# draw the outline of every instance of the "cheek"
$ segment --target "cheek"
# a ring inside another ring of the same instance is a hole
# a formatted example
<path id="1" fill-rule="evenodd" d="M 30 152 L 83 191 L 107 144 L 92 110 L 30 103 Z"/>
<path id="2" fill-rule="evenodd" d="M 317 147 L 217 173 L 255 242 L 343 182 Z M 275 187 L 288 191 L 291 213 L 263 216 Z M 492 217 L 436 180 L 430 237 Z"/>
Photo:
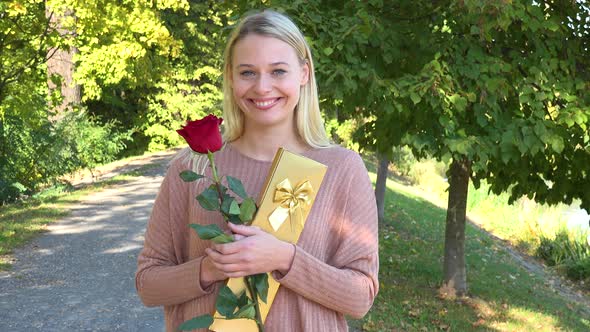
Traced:
<path id="1" fill-rule="evenodd" d="M 296 98 L 297 99 L 299 98 L 300 90 L 300 85 L 296 84 L 292 81 L 288 82 L 286 82 L 282 83 L 280 88 L 284 93 L 288 95 L 292 98 Z"/>
<path id="2" fill-rule="evenodd" d="M 247 85 L 243 83 L 236 83 L 236 81 L 235 80 L 233 85 L 232 83 L 232 87 L 234 98 L 238 99 L 244 96 L 244 95 L 248 89 Z"/>

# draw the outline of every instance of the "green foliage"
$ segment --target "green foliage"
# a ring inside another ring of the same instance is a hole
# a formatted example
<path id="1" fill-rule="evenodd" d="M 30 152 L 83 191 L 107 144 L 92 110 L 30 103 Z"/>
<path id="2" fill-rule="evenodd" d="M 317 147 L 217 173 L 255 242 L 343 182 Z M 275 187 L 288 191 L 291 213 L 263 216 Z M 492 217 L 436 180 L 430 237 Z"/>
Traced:
<path id="1" fill-rule="evenodd" d="M 238 179 L 231 176 L 227 176 L 228 185 L 231 190 L 239 196 L 244 199 L 248 198 L 248 195 L 245 190 L 241 181 Z"/>
<path id="2" fill-rule="evenodd" d="M 508 204 L 510 193 L 504 193 L 497 195 L 489 191 L 490 186 L 483 180 L 479 188 L 470 187 L 467 208 L 470 219 L 477 223 L 487 231 L 508 242 L 515 247 L 529 255 L 533 255 L 543 259 L 548 266 L 557 266 L 558 270 L 568 277 L 574 280 L 585 280 L 590 274 L 585 274 L 590 254 L 590 248 L 587 237 L 590 233 L 578 229 L 568 230 L 564 211 L 572 207 L 563 204 L 550 206 L 546 204 L 539 204 L 527 198 L 522 198 L 512 204 Z M 429 195 L 429 199 L 440 201 L 439 205 L 444 206 L 446 202 L 444 195 L 448 187 L 447 183 L 443 181 L 445 165 L 431 158 L 418 161 L 411 161 L 406 165 L 411 171 L 407 175 L 414 186 L 419 188 Z"/>
<path id="3" fill-rule="evenodd" d="M 205 226 L 197 224 L 190 224 L 189 226 L 194 229 L 197 233 L 200 239 L 209 240 L 219 244 L 233 242 L 233 238 L 225 233 L 220 229 L 218 225 L 214 224 L 206 225 Z"/>
<path id="4" fill-rule="evenodd" d="M 392 151 L 392 156 L 391 161 L 397 170 L 400 174 L 405 176 L 409 175 L 413 167 L 417 162 L 417 161 L 412 152 L 410 148 L 406 146 L 401 147 L 394 147 Z"/>
<path id="5" fill-rule="evenodd" d="M 268 274 L 266 273 L 260 273 L 262 274 L 257 274 L 250 277 L 253 282 L 256 292 L 264 303 L 267 303 L 267 298 L 269 285 L 268 280 Z"/>
<path id="6" fill-rule="evenodd" d="M 183 171 L 179 174 L 182 180 L 186 182 L 191 182 L 195 181 L 204 177 L 204 176 L 188 170 L 184 170 L 186 171 Z"/>
<path id="7" fill-rule="evenodd" d="M 66 113 L 62 119 L 58 121 L 55 130 L 55 140 L 52 147 L 60 160 L 68 161 L 71 169 L 87 168 L 92 169 L 99 165 L 107 163 L 114 160 L 125 147 L 125 143 L 129 138 L 128 133 L 118 133 L 117 123 L 111 121 L 104 124 L 97 119 L 83 111 L 71 111 Z M 63 168 L 63 161 L 61 165 Z"/>
<path id="8" fill-rule="evenodd" d="M 257 208 L 253 198 L 246 198 L 242 203 L 240 207 L 240 211 L 239 218 L 241 222 L 246 223 L 250 223 L 252 220 L 256 212 Z"/>
<path id="9" fill-rule="evenodd" d="M 389 154 L 393 146 L 408 144 L 419 158 L 430 155 L 443 160 L 465 157 L 473 163 L 473 179 L 477 186 L 482 179 L 487 179 L 496 193 L 510 190 L 512 201 L 524 195 L 534 195 L 538 201 L 554 204 L 560 202 L 570 203 L 574 198 L 582 199 L 582 207 L 590 207 L 590 191 L 584 189 L 589 180 L 583 166 L 590 163 L 590 138 L 587 131 L 590 117 L 590 61 L 587 55 L 590 37 L 587 27 L 590 7 L 582 1 L 550 3 L 520 0 L 495 2 L 459 1 L 393 1 L 386 4 L 381 1 L 334 3 L 318 1 L 271 1 L 258 4 L 278 8 L 290 14 L 308 36 L 315 57 L 323 107 L 341 123 L 350 118 L 363 117 L 356 139 L 362 148 Z"/>
<path id="10" fill-rule="evenodd" d="M 358 120 L 354 119 L 349 119 L 339 122 L 337 118 L 333 118 L 326 122 L 326 131 L 333 141 L 342 146 L 355 151 L 359 152 L 360 148 L 359 144 L 355 142 L 353 135 L 358 128 Z"/>
<path id="11" fill-rule="evenodd" d="M 465 156 L 473 162 L 473 179 L 478 187 L 480 179 L 487 179 L 495 193 L 511 191 L 511 202 L 524 195 L 535 196 L 535 200 L 554 204 L 561 202 L 568 204 L 575 198 L 581 199 L 583 207 L 590 207 L 589 191 L 581 189 L 589 180 L 587 172 L 577 170 L 590 161 L 590 144 L 587 133 L 590 98 L 586 92 L 590 79 L 588 58 L 586 52 L 589 32 L 581 27 L 590 14 L 588 6 L 580 2 L 562 2 L 550 5 L 530 3 L 526 1 L 509 2 L 455 2 L 449 8 L 449 14 L 462 12 L 452 20 L 436 23 L 441 29 L 432 32 L 446 41 L 437 54 L 417 75 L 408 75 L 395 82 L 395 94 L 414 105 L 423 114 L 413 117 L 413 128 L 408 128 L 404 141 L 411 145 L 417 153 L 431 153 L 438 158 Z M 555 24 L 569 21 L 573 24 Z"/>
<path id="12" fill-rule="evenodd" d="M 48 55 L 47 50 L 59 44 L 58 34 L 50 28 L 49 21 L 46 17 L 44 1 L 36 0 L 32 1 L 0 1 L 0 121 L 2 121 L 7 108 L 3 107 L 7 99 L 13 105 L 26 102 L 32 91 L 36 91 L 41 83 L 46 83 L 47 76 L 42 65 Z M 27 113 L 27 109 L 22 108 L 23 115 Z"/>
<path id="13" fill-rule="evenodd" d="M 236 296 L 228 286 L 223 286 L 220 291 L 216 303 L 216 308 L 220 314 L 229 319 L 246 318 L 255 320 L 255 312 L 254 303 L 247 296 L 245 291 L 241 294 L 239 298 Z M 268 284 L 265 285 L 268 289 Z"/>
<path id="14" fill-rule="evenodd" d="M 545 236 L 541 236 L 539 245 L 536 251 L 536 255 L 541 258 L 546 262 L 548 266 L 553 266 L 561 264 L 568 258 L 568 248 L 570 248 L 570 242 L 568 232 L 564 230 L 558 233 L 557 233 L 555 238 L 549 238 Z"/>
<path id="15" fill-rule="evenodd" d="M 229 287 L 226 286 L 221 288 L 216 303 L 216 307 L 220 314 L 227 317 L 232 317 L 238 305 L 238 298 L 232 291 Z"/>
<path id="16" fill-rule="evenodd" d="M 106 121 L 115 119 L 134 132 L 134 150 L 159 150 L 180 144 L 181 140 L 175 132 L 186 120 L 212 113 L 219 113 L 221 100 L 220 83 L 223 40 L 221 33 L 229 12 L 225 5 L 214 1 L 194 2 L 182 1 L 146 2 L 126 1 L 121 4 L 106 3 L 102 1 L 56 0 L 50 2 L 56 12 L 66 12 L 71 8 L 76 8 L 76 19 L 64 22 L 65 26 L 77 35 L 68 42 L 79 50 L 75 77 L 78 83 L 84 86 L 83 100 L 93 114 L 98 115 Z"/>
<path id="17" fill-rule="evenodd" d="M 394 1 L 386 3 L 379 1 L 352 1 L 341 3 L 334 3 L 319 1 L 271 1 L 267 5 L 281 8 L 292 17 L 307 36 L 314 55 L 323 109 L 341 124 L 356 118 L 355 128 L 360 132 L 348 144 L 354 141 L 360 144 L 359 148 L 390 155 L 392 146 L 400 144 L 409 113 L 393 109 L 395 95 L 392 90 L 392 82 L 404 74 L 417 72 L 433 54 L 432 39 L 424 38 L 431 32 L 430 22 L 431 16 L 435 16 L 441 5 L 428 1 Z M 410 110 L 401 105 L 401 110 Z"/>
<path id="18" fill-rule="evenodd" d="M 128 1 L 118 4 L 96 0 L 92 1 L 68 0 L 52 0 L 47 3 L 59 16 L 75 8 L 75 17 L 67 16 L 61 22 L 63 28 L 76 33 L 74 38 L 69 39 L 70 44 L 77 47 L 79 51 L 75 74 L 77 82 L 84 86 L 84 100 L 97 99 L 104 93 L 103 88 L 117 85 L 123 89 L 130 89 L 153 86 L 159 79 L 167 65 L 167 58 L 177 56 L 181 51 L 181 43 L 173 38 L 160 17 L 160 11 L 166 9 L 185 12 L 189 6 L 187 1 L 167 2 L 168 7 L 163 3 Z"/>
<path id="19" fill-rule="evenodd" d="M 196 329 L 209 327 L 213 322 L 214 320 L 212 316 L 208 314 L 200 316 L 191 319 L 182 323 L 178 328 L 178 330 L 183 331 L 190 331 Z"/>
<path id="20" fill-rule="evenodd" d="M 590 257 L 587 257 L 580 260 L 571 260 L 567 261 L 565 265 L 566 271 L 567 276 L 571 279 L 576 280 L 584 280 L 590 278 Z"/>
<path id="21" fill-rule="evenodd" d="M 32 118 L 23 118 L 12 112 L 5 114 L 3 125 L 4 131 L 0 139 L 7 144 L 6 148 L 10 147 L 10 151 L 3 150 L 2 158 L 0 162 L 1 175 L 0 182 L 7 183 L 11 186 L 1 192 L 0 203 L 12 201 L 23 193 L 31 194 L 45 184 L 54 183 L 59 176 L 84 168 L 92 169 L 99 165 L 113 160 L 123 148 L 128 135 L 118 133 L 114 122 L 103 125 L 85 112 L 71 111 L 64 114 L 60 120 L 50 121 L 42 114 L 37 114 Z"/>
<path id="22" fill-rule="evenodd" d="M 4 1 L 0 3 L 0 204 L 14 200 L 23 194 L 30 193 L 38 184 L 42 174 L 55 174 L 51 170 L 52 166 L 34 165 L 37 154 L 43 153 L 40 140 L 49 137 L 51 126 L 46 119 L 49 115 L 45 110 L 47 103 L 47 76 L 44 63 L 49 48 L 57 45 L 56 34 L 51 31 L 45 12 L 43 1 L 10 2 Z"/>
<path id="23" fill-rule="evenodd" d="M 565 228 L 558 232 L 554 238 L 541 236 L 539 245 L 536 250 L 536 255 L 544 260 L 550 266 L 557 266 L 565 271 L 566 275 L 570 278 L 576 280 L 583 280 L 590 277 L 590 244 L 587 240 L 588 232 L 568 232 Z"/>
<path id="24" fill-rule="evenodd" d="M 206 189 L 200 194 L 196 198 L 199 203 L 201 207 L 209 211 L 218 211 L 220 208 L 220 204 L 217 189 L 212 185 Z"/>

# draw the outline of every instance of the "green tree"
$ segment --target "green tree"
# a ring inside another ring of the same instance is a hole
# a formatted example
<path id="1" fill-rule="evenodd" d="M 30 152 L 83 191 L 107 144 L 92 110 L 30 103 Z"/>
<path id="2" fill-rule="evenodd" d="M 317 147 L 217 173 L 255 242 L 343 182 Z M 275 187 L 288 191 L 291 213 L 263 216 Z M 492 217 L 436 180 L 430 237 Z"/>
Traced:
<path id="1" fill-rule="evenodd" d="M 378 1 L 365 2 L 299 1 L 271 1 L 264 4 L 285 11 L 293 17 L 308 37 L 316 58 L 321 98 L 325 110 L 338 110 L 338 118 L 361 116 L 365 121 L 356 138 L 365 149 L 386 153 L 399 144 L 410 145 L 418 158 L 429 155 L 452 163 L 448 172 L 450 183 L 445 245 L 444 288 L 460 295 L 467 292 L 464 245 L 465 235 L 465 210 L 469 178 L 477 187 L 484 178 L 495 193 L 509 191 L 514 199 L 526 194 L 539 202 L 556 203 L 581 199 L 583 207 L 590 208 L 587 165 L 590 154 L 588 134 L 589 109 L 588 48 L 588 6 L 582 2 L 562 1 Z"/>
<path id="2" fill-rule="evenodd" d="M 62 115 L 58 120 L 49 105 L 61 105 L 59 88 L 51 92 L 48 88 L 48 74 L 46 60 L 52 58 L 56 51 L 67 48 L 68 40 L 61 35 L 54 23 L 55 12 L 52 7 L 46 12 L 46 1 L 35 1 L 0 1 L 0 204 L 18 198 L 22 193 L 35 191 L 43 184 L 54 182 L 59 175 L 84 167 L 93 167 L 98 163 L 110 160 L 123 146 L 123 137 L 115 133 L 115 126 L 110 122 L 100 127 L 95 119 L 82 112 Z M 61 85 L 59 77 L 53 76 L 54 84 Z"/>
<path id="3" fill-rule="evenodd" d="M 25 157 L 32 155 L 31 134 L 43 132 L 47 125 L 48 112 L 45 108 L 47 96 L 46 82 L 47 78 L 44 66 L 46 58 L 52 56 L 46 52 L 51 47 L 57 44 L 57 36 L 53 31 L 47 18 L 43 1 L 1 1 L 0 6 L 0 205 L 6 197 L 15 197 L 26 189 L 21 180 L 37 178 L 39 173 L 31 165 L 32 159 Z"/>
<path id="4" fill-rule="evenodd" d="M 323 108 L 328 117 L 335 117 L 341 122 L 355 117 L 361 125 L 355 137 L 365 151 L 375 152 L 379 160 L 378 178 L 375 191 L 378 205 L 379 219 L 383 221 L 385 185 L 388 165 L 392 155 L 392 147 L 401 144 L 402 129 L 407 120 L 395 114 L 391 83 L 406 73 L 416 73 L 433 56 L 432 39 L 425 38 L 431 31 L 430 22 L 442 6 L 436 2 L 428 1 L 373 1 L 340 3 L 327 1 L 305 1 L 286 2 L 276 1 L 269 4 L 286 11 L 309 37 L 309 42 L 314 52 Z M 397 103 L 399 107 L 409 110 L 405 104 Z"/>
<path id="5" fill-rule="evenodd" d="M 210 112 L 217 112 L 221 98 L 220 89 L 221 30 L 226 24 L 228 13 L 221 4 L 215 1 L 192 2 L 186 1 L 168 1 L 146 2 L 129 1 L 117 2 L 101 0 L 86 1 L 74 0 L 55 0 L 54 6 L 65 12 L 70 8 L 75 8 L 75 20 L 71 20 L 68 28 L 77 33 L 71 43 L 79 49 L 75 79 L 84 89 L 83 101 L 95 115 L 100 115 L 105 121 L 113 118 L 133 130 L 137 148 L 154 150 L 181 143 L 174 131 L 188 119 Z"/>
<path id="6" fill-rule="evenodd" d="M 445 245 L 444 284 L 447 289 L 460 295 L 467 291 L 464 245 L 465 235 L 465 211 L 468 181 L 472 179 L 476 187 L 485 179 L 494 193 L 511 192 L 511 202 L 524 195 L 544 203 L 571 203 L 573 199 L 580 199 L 584 208 L 590 209 L 590 193 L 586 189 L 590 183 L 585 165 L 590 162 L 590 145 L 588 135 L 590 107 L 588 64 L 588 6 L 580 2 L 489 1 L 452 2 L 433 31 L 445 40 L 434 58 L 417 75 L 408 75 L 396 81 L 393 87 L 400 100 L 411 100 L 421 116 L 435 120 L 427 122 L 413 116 L 402 141 L 411 145 L 417 154 L 429 153 L 440 159 L 451 160 L 449 174 L 449 196 Z"/>
<path id="7" fill-rule="evenodd" d="M 37 70 L 52 54 L 47 55 L 47 50 L 56 45 L 59 37 L 52 28 L 49 19 L 45 17 L 45 8 L 43 0 L 35 1 L 4 1 L 0 2 L 0 104 L 4 103 L 7 98 L 12 99 L 22 98 L 18 93 L 26 93 L 20 89 L 15 89 L 17 82 L 30 82 L 46 73 L 42 70 Z M 0 120 L 5 113 L 6 109 L 1 109 Z"/>

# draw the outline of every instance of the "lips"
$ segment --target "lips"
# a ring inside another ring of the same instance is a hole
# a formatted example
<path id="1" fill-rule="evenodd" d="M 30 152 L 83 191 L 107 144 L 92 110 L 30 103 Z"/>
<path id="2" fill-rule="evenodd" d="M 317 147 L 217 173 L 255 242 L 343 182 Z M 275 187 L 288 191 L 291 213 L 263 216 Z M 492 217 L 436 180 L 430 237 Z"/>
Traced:
<path id="1" fill-rule="evenodd" d="M 279 98 L 275 98 L 255 99 L 249 99 L 250 102 L 257 108 L 264 110 L 270 109 L 282 99 L 280 96 Z"/>

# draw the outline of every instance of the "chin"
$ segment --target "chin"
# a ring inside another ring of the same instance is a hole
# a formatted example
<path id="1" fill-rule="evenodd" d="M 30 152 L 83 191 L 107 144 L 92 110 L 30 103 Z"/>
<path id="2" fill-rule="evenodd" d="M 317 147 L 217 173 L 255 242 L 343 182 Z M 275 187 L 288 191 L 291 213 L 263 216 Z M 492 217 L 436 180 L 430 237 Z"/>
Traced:
<path id="1" fill-rule="evenodd" d="M 289 122 L 295 121 L 293 111 L 289 112 L 281 108 L 274 108 L 266 110 L 263 110 L 255 108 L 246 108 L 247 111 L 243 112 L 245 121 L 249 122 L 258 126 L 280 126 L 284 125 Z"/>
<path id="2" fill-rule="evenodd" d="M 249 111 L 245 116 L 245 121 L 249 123 L 258 127 L 269 127 L 280 126 L 280 127 L 288 125 L 289 122 L 293 122 L 295 118 L 291 119 L 284 113 L 280 112 L 273 112 L 256 110 L 254 111 Z"/>

